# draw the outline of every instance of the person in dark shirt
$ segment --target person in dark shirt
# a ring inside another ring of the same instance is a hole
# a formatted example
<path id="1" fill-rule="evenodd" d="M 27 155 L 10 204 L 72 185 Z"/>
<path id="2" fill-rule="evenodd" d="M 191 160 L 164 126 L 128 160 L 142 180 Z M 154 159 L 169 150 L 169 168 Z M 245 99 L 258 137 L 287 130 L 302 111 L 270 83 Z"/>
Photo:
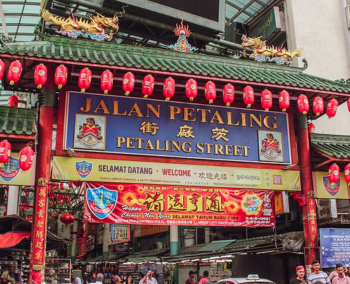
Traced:
<path id="1" fill-rule="evenodd" d="M 186 281 L 186 284 L 194 284 L 195 273 L 194 271 L 190 271 L 189 273 L 189 277 Z"/>
<path id="2" fill-rule="evenodd" d="M 306 283 L 305 278 L 305 269 L 302 265 L 296 267 L 296 278 L 292 279 L 290 282 L 290 284 L 302 284 Z"/>

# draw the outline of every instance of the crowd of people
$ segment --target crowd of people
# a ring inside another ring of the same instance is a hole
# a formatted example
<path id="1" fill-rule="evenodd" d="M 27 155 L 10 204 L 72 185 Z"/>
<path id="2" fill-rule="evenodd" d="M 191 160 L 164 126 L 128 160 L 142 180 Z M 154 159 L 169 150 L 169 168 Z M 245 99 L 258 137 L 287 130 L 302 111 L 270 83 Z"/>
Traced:
<path id="1" fill-rule="evenodd" d="M 321 266 L 319 260 L 314 260 L 312 263 L 312 272 L 306 279 L 305 275 L 305 268 L 302 266 L 296 266 L 296 278 L 290 281 L 290 284 L 302 284 L 306 283 L 311 284 L 350 284 L 350 277 L 347 275 L 348 271 L 345 272 L 345 270 L 342 264 L 337 264 L 334 271 L 332 271 L 329 275 L 325 272 L 321 270 Z"/>

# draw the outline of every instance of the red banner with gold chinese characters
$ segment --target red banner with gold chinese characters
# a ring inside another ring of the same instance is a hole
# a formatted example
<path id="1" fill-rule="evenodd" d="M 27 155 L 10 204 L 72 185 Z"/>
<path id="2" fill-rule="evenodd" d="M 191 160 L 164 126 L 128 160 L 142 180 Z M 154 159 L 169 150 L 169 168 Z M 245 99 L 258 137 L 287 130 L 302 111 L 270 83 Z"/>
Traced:
<path id="1" fill-rule="evenodd" d="M 138 184 L 87 183 L 85 193 L 84 220 L 90 223 L 110 223 L 148 225 L 171 225 L 194 226 L 243 226 L 266 227 L 275 225 L 274 198 L 274 191 L 237 190 L 231 189 L 195 187 L 165 186 L 154 186 Z"/>

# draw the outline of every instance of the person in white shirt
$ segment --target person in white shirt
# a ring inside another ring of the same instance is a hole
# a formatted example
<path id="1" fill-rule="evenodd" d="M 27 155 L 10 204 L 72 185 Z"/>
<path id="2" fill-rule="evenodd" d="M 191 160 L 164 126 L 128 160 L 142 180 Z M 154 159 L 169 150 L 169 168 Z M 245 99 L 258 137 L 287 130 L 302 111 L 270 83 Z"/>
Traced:
<path id="1" fill-rule="evenodd" d="M 140 279 L 139 284 L 143 284 L 143 282 L 144 274 L 141 272 L 139 272 L 139 281 Z"/>
<path id="2" fill-rule="evenodd" d="M 145 284 L 158 284 L 157 280 L 153 277 L 152 276 L 152 271 L 148 271 L 146 276 L 142 279 L 142 283 Z"/>

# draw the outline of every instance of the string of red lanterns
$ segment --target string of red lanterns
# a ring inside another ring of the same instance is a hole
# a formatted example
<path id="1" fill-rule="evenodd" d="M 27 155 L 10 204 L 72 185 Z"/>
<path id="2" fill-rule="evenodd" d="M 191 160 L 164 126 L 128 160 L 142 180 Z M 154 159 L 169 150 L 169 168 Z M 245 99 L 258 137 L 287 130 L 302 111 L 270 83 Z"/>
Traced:
<path id="1" fill-rule="evenodd" d="M 21 150 L 19 154 L 19 166 L 22 171 L 26 171 L 30 169 L 32 165 L 34 158 L 34 151 L 28 146 L 27 146 Z M 4 140 L 0 142 L 0 163 L 5 164 L 9 162 L 11 155 L 11 150 L 12 146 L 11 145 L 7 140 Z"/>

